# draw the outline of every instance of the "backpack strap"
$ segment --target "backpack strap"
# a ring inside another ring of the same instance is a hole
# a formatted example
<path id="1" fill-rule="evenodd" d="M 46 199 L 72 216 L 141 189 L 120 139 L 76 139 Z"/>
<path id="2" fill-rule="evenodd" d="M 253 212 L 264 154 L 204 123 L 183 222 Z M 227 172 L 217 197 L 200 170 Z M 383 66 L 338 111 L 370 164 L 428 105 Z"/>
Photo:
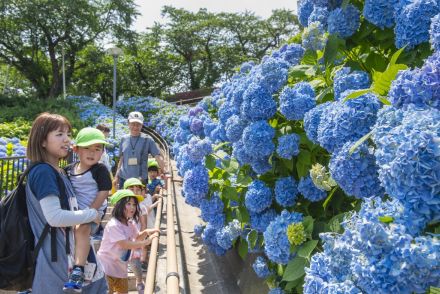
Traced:
<path id="1" fill-rule="evenodd" d="M 52 227 L 47 223 L 46 223 L 42 233 L 39 238 L 37 243 L 34 249 L 34 262 L 36 259 L 45 239 L 49 232 L 51 233 L 51 262 L 57 262 L 56 232 L 57 228 L 56 227 Z M 60 192 L 59 198 L 60 200 L 61 209 L 66 210 L 70 209 L 68 204 L 66 190 L 65 185 L 58 171 L 50 165 L 48 166 L 52 167 L 57 179 L 58 185 Z M 35 162 L 30 165 L 22 174 L 19 179 L 19 184 L 21 184 L 27 176 L 32 168 L 45 162 Z M 70 254 L 70 239 L 69 237 L 70 227 L 66 227 L 65 231 L 66 233 L 66 254 Z"/>

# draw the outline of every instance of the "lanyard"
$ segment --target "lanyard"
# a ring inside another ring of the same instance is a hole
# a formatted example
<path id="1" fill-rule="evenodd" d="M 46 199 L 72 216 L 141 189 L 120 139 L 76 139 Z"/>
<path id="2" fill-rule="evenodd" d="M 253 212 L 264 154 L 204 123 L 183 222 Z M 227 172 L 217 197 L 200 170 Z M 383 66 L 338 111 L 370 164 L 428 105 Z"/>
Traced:
<path id="1" fill-rule="evenodd" d="M 134 142 L 134 146 L 131 139 L 133 138 L 131 136 L 129 141 L 132 149 L 132 154 L 134 154 L 134 151 L 137 144 L 140 138 L 140 137 L 139 135 L 136 139 L 135 144 Z"/>

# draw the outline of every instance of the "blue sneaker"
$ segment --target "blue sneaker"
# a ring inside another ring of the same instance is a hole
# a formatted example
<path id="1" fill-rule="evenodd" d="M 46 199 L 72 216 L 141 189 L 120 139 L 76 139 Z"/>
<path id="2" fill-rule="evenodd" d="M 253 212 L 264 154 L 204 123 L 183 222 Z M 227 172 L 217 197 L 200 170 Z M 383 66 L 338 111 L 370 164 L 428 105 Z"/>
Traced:
<path id="1" fill-rule="evenodd" d="M 84 274 L 82 270 L 78 267 L 74 267 L 70 275 L 69 280 L 68 282 L 64 284 L 63 291 L 65 293 L 81 293 L 84 281 Z"/>

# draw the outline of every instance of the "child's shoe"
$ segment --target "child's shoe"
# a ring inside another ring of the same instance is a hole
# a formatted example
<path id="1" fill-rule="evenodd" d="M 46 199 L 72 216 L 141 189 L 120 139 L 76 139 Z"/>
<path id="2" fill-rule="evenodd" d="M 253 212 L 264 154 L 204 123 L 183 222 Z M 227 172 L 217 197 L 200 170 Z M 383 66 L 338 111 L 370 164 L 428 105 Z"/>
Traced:
<path id="1" fill-rule="evenodd" d="M 139 283 L 141 284 L 137 284 L 136 289 L 137 287 L 138 294 L 144 294 L 144 291 L 145 287 L 143 283 Z"/>
<path id="2" fill-rule="evenodd" d="M 63 289 L 64 293 L 81 293 L 84 281 L 84 272 L 78 267 L 74 267 L 70 275 L 69 280 L 66 284 L 65 282 Z"/>

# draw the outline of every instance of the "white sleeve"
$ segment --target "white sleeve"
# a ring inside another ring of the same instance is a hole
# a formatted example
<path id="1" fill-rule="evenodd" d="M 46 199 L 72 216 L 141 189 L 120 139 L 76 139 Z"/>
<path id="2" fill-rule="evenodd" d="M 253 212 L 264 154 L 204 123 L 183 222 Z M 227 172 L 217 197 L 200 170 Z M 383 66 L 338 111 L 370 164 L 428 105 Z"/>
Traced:
<path id="1" fill-rule="evenodd" d="M 47 221 L 50 226 L 57 227 L 64 227 L 76 225 L 90 222 L 97 218 L 98 213 L 96 209 L 87 209 L 75 211 L 66 210 L 62 210 L 60 204 L 59 197 L 55 195 L 49 195 L 40 200 L 39 202 L 41 206 L 43 214 Z"/>

